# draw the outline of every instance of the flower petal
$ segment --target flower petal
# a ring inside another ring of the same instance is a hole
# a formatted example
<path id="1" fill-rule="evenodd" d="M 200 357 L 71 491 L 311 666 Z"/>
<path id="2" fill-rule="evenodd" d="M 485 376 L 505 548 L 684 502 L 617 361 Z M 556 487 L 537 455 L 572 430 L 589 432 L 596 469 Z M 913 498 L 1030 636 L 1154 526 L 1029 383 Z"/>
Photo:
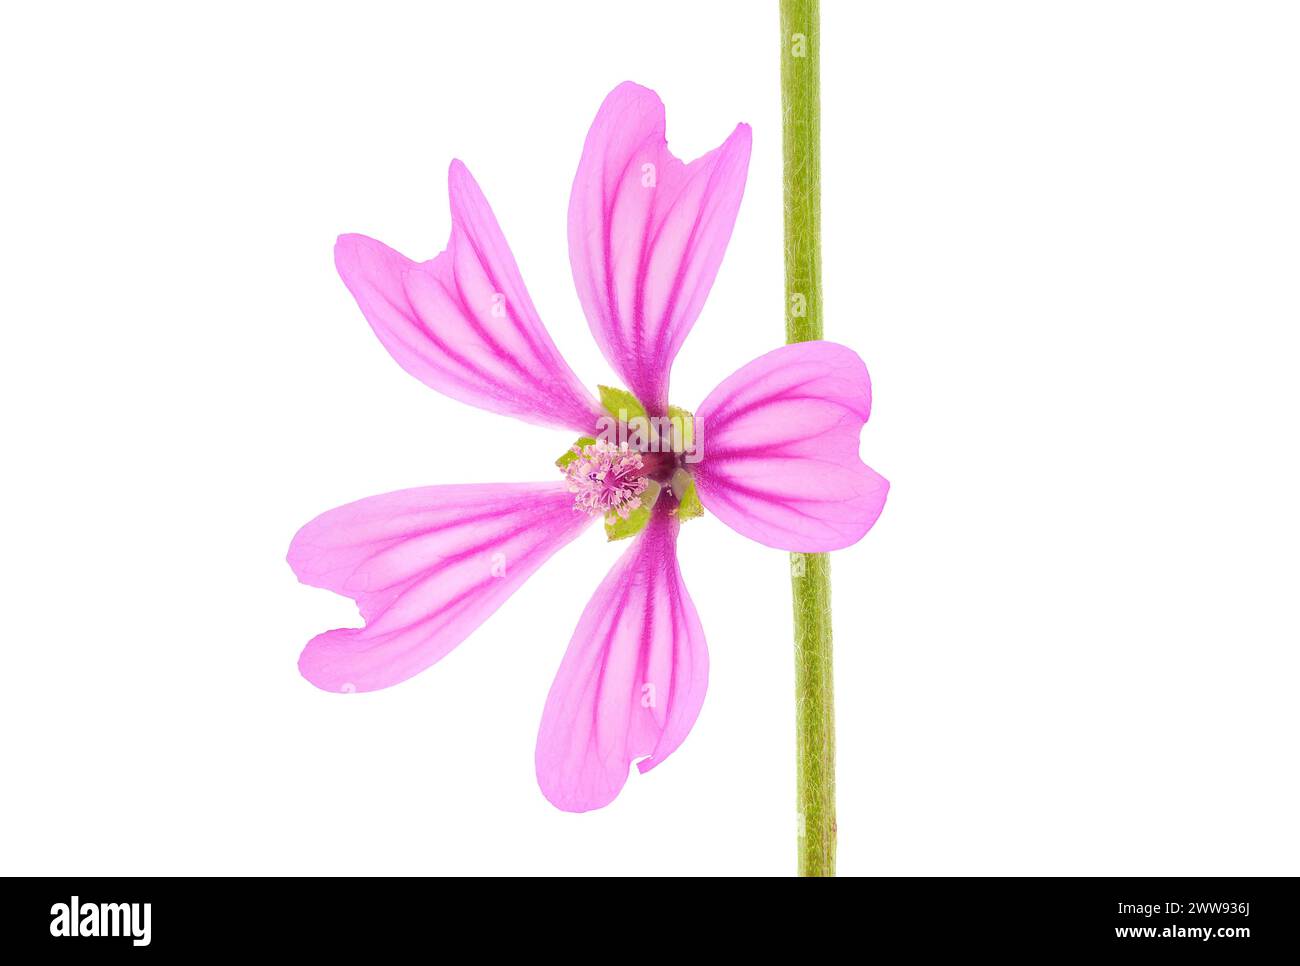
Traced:
<path id="1" fill-rule="evenodd" d="M 291 543 L 287 561 L 302 582 L 355 598 L 366 627 L 331 630 L 309 641 L 299 661 L 300 672 L 316 686 L 333 691 L 369 691 L 399 683 L 440 660 L 498 608 L 541 564 L 580 533 L 593 518 L 574 511 L 572 497 L 562 483 L 431 486 L 374 496 L 328 511 L 302 528 Z"/>
<path id="2" fill-rule="evenodd" d="M 735 221 L 745 183 L 751 143 L 750 127 L 742 123 L 719 148 L 685 165 L 666 147 L 664 106 L 654 92 L 629 82 L 619 86 L 605 99 L 588 134 L 571 195 L 569 214 L 570 257 L 578 293 L 596 342 L 627 386 L 653 413 L 662 414 L 667 405 L 669 371 L 676 354 L 699 313 L 717 273 Z"/>
<path id="3" fill-rule="evenodd" d="M 699 497 L 705 507 L 738 532 L 768 546 L 791 551 L 820 552 L 852 545 L 868 531 L 882 511 L 889 483 L 859 460 L 859 434 L 871 411 L 871 385 L 865 365 L 851 349 L 830 342 L 805 342 L 778 348 L 743 367 L 714 390 L 696 412 L 696 431 L 702 444 L 703 459 L 693 468 Z"/>
<path id="4" fill-rule="evenodd" d="M 661 762 L 681 744 L 697 718 L 707 688 L 708 655 L 701 625 L 675 559 L 678 521 L 661 508 L 601 584 L 584 611 L 547 699 L 536 751 L 537 775 L 542 791 L 555 806 L 568 811 L 587 811 L 610 803 L 624 786 L 632 760 L 643 758 L 637 765 L 643 773 Z"/>
<path id="5" fill-rule="evenodd" d="M 452 228 L 447 248 L 432 260 L 418 264 L 372 238 L 353 234 L 339 237 L 334 254 L 338 271 L 383 345 L 404 369 L 431 387 L 462 402 L 536 423 L 586 431 L 591 429 L 602 410 L 562 358 L 535 311 L 508 246 L 479 187 L 463 164 L 454 160 L 448 173 Z"/>

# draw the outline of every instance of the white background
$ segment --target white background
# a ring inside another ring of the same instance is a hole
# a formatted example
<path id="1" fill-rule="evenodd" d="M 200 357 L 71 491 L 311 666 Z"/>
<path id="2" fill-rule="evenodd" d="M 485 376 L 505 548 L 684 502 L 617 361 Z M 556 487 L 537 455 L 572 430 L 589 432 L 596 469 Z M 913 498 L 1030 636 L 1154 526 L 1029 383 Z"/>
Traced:
<path id="1" fill-rule="evenodd" d="M 423 260 L 446 241 L 445 165 L 461 156 L 484 186 L 557 343 L 589 384 L 614 380 L 581 319 L 566 254 L 566 199 L 586 128 L 605 92 L 626 78 L 657 88 L 667 105 L 670 145 L 687 158 L 711 149 L 742 119 L 755 127 L 747 197 L 721 275 L 675 370 L 673 400 L 691 408 L 722 378 L 782 339 L 778 29 L 773 2 L 585 3 L 8 5 L 0 23 L 3 478 L 0 866 L 6 874 L 404 873 L 787 874 L 793 869 L 792 677 L 786 560 L 706 517 L 683 533 L 683 568 L 711 643 L 711 692 L 692 735 L 672 759 L 596 814 L 558 813 L 535 788 L 532 748 L 546 692 L 583 603 L 618 553 L 595 529 L 559 555 L 470 640 L 432 670 L 389 691 L 340 697 L 313 689 L 295 671 L 300 646 L 317 631 L 358 622 L 351 601 L 298 585 L 282 558 L 294 530 L 318 512 L 376 492 L 440 482 L 547 479 L 567 437 L 454 404 L 401 372 L 376 341 L 331 266 L 334 235 L 361 230 Z M 825 267 L 828 337 L 852 344 L 870 364 L 877 398 L 861 451 L 894 485 L 882 521 L 859 545 L 834 556 L 842 874 L 1296 874 L 1297 842 L 1297 360 L 1300 157 L 1296 8 L 1284 3 L 828 3 L 823 12 Z"/>

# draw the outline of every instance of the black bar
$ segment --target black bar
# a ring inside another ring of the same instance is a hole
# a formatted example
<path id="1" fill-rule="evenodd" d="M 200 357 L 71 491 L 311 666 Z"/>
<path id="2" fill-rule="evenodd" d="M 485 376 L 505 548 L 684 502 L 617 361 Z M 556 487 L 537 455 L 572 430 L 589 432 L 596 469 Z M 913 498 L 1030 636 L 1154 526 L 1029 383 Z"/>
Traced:
<path id="1" fill-rule="evenodd" d="M 857 952 L 899 947 L 914 951 L 1071 953 L 1208 954 L 1226 957 L 1292 955 L 1297 942 L 1293 879 L 1226 878 L 864 879 L 764 887 L 760 897 L 739 884 L 705 894 L 691 883 L 630 879 L 593 888 L 579 881 L 556 887 L 526 881 L 516 897 L 507 883 L 410 879 L 141 878 L 33 879 L 8 879 L 0 921 L 7 947 L 41 955 L 137 958 L 193 953 L 373 954 L 418 949 L 437 959 L 501 948 L 500 943 L 537 941 L 545 958 L 569 949 L 578 960 L 604 958 L 594 940 L 620 933 L 624 944 L 675 943 L 700 934 L 711 945 L 736 943 L 736 951 L 794 935 L 811 921 L 805 903 L 821 903 L 827 936 Z M 663 933 L 657 940 L 641 932 L 650 924 Z M 72 930 L 73 896 L 79 921 Z"/>

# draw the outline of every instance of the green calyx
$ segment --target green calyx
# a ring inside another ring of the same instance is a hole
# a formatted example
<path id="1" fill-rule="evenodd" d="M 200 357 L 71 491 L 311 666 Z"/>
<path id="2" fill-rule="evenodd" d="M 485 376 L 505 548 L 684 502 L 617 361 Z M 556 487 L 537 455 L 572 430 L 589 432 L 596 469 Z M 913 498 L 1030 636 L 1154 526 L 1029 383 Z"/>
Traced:
<path id="1" fill-rule="evenodd" d="M 605 527 L 607 538 L 610 542 L 631 538 L 641 532 L 647 526 L 656 503 L 662 491 L 662 487 L 653 480 L 647 480 L 647 485 L 640 498 L 640 505 L 625 518 L 621 518 L 616 512 L 610 511 L 605 514 Z"/>
<path id="2" fill-rule="evenodd" d="M 704 510 L 699 499 L 694 479 L 687 471 L 679 467 L 674 473 L 670 484 L 673 492 L 678 501 L 678 505 L 674 512 L 678 519 L 683 521 L 703 516 Z"/>
<path id="3" fill-rule="evenodd" d="M 639 505 L 622 518 L 615 509 L 605 513 L 605 528 L 608 541 L 629 539 L 645 529 L 663 492 L 670 488 L 675 505 L 668 512 L 679 520 L 687 520 L 702 516 L 704 511 L 692 475 L 682 467 L 673 465 L 677 460 L 663 454 L 691 452 L 695 441 L 694 415 L 687 410 L 674 406 L 669 406 L 666 416 L 652 418 L 645 407 L 635 395 L 625 390 L 606 386 L 598 386 L 601 404 L 608 414 L 619 423 L 618 440 L 623 452 L 639 453 L 647 462 L 641 476 L 646 485 L 639 498 Z M 597 445 L 597 437 L 582 436 L 554 462 L 558 469 L 569 473 L 573 464 Z M 609 458 L 608 448 L 603 448 L 592 459 Z M 587 484 L 570 480 L 577 493 Z M 672 475 L 665 481 L 664 471 L 672 467 Z M 603 439 L 608 428 L 601 429 Z"/>
<path id="4" fill-rule="evenodd" d="M 639 420 L 641 426 L 647 431 L 649 427 L 649 416 L 645 407 L 635 395 L 626 390 L 602 385 L 598 387 L 601 404 L 609 414 L 631 428 L 634 420 Z"/>
<path id="5" fill-rule="evenodd" d="M 668 409 L 668 418 L 669 428 L 672 435 L 671 444 L 671 449 L 678 453 L 690 451 L 694 443 L 695 418 L 693 413 L 679 407 L 670 405 Z"/>
<path id="6" fill-rule="evenodd" d="M 578 458 L 582 449 L 587 446 L 592 445 L 596 442 L 595 438 L 587 436 L 582 436 L 577 439 L 571 448 L 567 450 L 555 461 L 555 465 L 561 469 L 565 469 Z"/>

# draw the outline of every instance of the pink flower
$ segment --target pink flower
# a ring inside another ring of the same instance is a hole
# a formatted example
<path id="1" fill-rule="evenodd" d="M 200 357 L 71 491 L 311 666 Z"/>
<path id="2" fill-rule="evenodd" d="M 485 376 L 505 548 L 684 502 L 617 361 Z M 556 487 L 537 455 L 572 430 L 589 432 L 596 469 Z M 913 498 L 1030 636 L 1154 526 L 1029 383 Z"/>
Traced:
<path id="1" fill-rule="evenodd" d="M 536 752 L 537 778 L 546 797 L 563 810 L 582 811 L 607 805 L 622 789 L 633 761 L 645 773 L 678 748 L 697 718 L 707 686 L 708 657 L 700 621 L 677 564 L 677 542 L 682 522 L 707 510 L 741 534 L 773 548 L 812 553 L 848 547 L 864 535 L 882 511 L 889 483 L 859 461 L 857 442 L 870 410 L 870 381 L 860 357 L 844 346 L 816 341 L 777 348 L 730 375 L 689 415 L 668 405 L 670 366 L 705 301 L 729 240 L 745 185 L 751 137 L 742 123 L 720 147 L 685 165 L 666 148 L 664 109 L 654 92 L 626 82 L 605 98 L 586 140 L 569 203 L 569 243 L 574 279 L 592 334 L 631 394 L 604 389 L 598 402 L 567 366 L 536 313 L 493 212 L 465 166 L 454 160 L 448 173 L 452 228 L 447 248 L 431 261 L 416 263 L 371 238 L 345 234 L 336 243 L 336 267 L 381 342 L 404 369 L 437 391 L 478 407 L 582 434 L 550 482 L 429 486 L 372 497 L 327 512 L 301 528 L 287 557 L 301 581 L 355 598 L 366 626 L 327 631 L 308 642 L 298 665 L 305 678 L 327 691 L 367 691 L 397 684 L 437 662 L 479 626 L 543 563 L 602 514 L 611 538 L 631 537 L 631 544 L 595 592 L 579 621 L 545 705 Z"/>

